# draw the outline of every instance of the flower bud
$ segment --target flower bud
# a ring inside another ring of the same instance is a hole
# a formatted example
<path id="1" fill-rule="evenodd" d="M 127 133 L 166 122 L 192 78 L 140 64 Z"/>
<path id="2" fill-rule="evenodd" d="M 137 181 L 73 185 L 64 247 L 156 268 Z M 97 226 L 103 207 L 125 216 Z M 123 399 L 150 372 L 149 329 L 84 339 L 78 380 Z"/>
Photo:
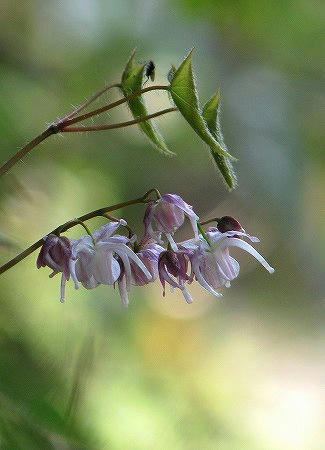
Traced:
<path id="1" fill-rule="evenodd" d="M 217 223 L 217 229 L 222 233 L 224 233 L 230 231 L 234 231 L 245 232 L 241 225 L 237 220 L 230 216 L 225 216 L 221 218 L 220 218 Z"/>
<path id="2" fill-rule="evenodd" d="M 49 234 L 45 239 L 45 241 L 40 251 L 37 261 L 37 268 L 48 266 L 53 270 L 52 276 L 60 272 L 64 273 L 68 281 L 70 275 L 69 263 L 72 256 L 72 251 L 70 242 L 68 238 L 64 237 L 59 237 L 53 234 Z"/>

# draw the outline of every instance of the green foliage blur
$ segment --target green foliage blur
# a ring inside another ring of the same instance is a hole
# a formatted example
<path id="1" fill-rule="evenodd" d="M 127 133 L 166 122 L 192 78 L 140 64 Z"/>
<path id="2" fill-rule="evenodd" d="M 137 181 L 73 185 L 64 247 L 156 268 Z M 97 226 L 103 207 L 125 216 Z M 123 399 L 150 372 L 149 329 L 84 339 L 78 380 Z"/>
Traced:
<path id="1" fill-rule="evenodd" d="M 132 48 L 137 47 L 139 60 L 156 62 L 156 83 L 163 83 L 172 64 L 178 66 L 186 52 L 195 45 L 193 59 L 202 106 L 220 87 L 222 95 L 222 128 L 230 153 L 239 160 L 234 164 L 240 186 L 230 194 L 209 161 L 207 149 L 184 121 L 171 114 L 156 119 L 174 158 L 167 158 L 155 150 L 137 127 L 103 132 L 51 136 L 0 180 L 0 260 L 2 264 L 58 225 L 88 211 L 139 196 L 154 186 L 164 193 L 179 193 L 203 219 L 229 214 L 239 219 L 246 231 L 261 238 L 258 249 L 276 270 L 272 277 L 245 255 L 233 252 L 241 264 L 241 274 L 220 302 L 193 286 L 194 303 L 188 306 L 176 292 L 163 299 L 160 285 L 133 289 L 129 309 L 124 310 L 115 289 L 102 286 L 90 292 L 67 285 L 67 303 L 59 303 L 59 277 L 48 279 L 48 269 L 37 270 L 35 253 L 0 277 L 0 449 L 123 449 L 322 450 L 325 440 L 325 405 L 322 388 L 324 377 L 324 265 L 325 243 L 324 218 L 324 128 L 320 124 L 321 115 L 324 42 L 320 39 L 325 17 L 324 3 L 311 1 L 176 0 L 172 1 L 38 0 L 0 1 L 0 153 L 1 163 L 55 120 L 64 115 L 106 83 L 118 82 Z M 134 206 L 119 212 L 141 234 L 144 207 Z M 152 93 L 146 97 L 151 113 L 170 105 L 166 93 Z M 131 119 L 126 105 L 97 120 L 96 124 Z M 122 95 L 111 90 L 96 106 Z M 190 237 L 190 226 L 179 231 L 179 239 Z M 67 232 L 68 237 L 79 237 L 82 232 L 78 227 Z M 88 223 L 92 230 L 104 223 L 98 218 Z"/>

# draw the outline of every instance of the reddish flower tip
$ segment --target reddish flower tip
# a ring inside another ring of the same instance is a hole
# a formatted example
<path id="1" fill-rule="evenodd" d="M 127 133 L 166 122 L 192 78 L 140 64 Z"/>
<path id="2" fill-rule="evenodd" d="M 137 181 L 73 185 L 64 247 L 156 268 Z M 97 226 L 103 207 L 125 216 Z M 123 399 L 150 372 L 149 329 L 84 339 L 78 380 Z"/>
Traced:
<path id="1" fill-rule="evenodd" d="M 217 227 L 217 228 L 220 232 L 224 233 L 228 231 L 237 231 L 244 232 L 244 230 L 241 225 L 237 220 L 230 216 L 224 216 L 218 220 Z"/>

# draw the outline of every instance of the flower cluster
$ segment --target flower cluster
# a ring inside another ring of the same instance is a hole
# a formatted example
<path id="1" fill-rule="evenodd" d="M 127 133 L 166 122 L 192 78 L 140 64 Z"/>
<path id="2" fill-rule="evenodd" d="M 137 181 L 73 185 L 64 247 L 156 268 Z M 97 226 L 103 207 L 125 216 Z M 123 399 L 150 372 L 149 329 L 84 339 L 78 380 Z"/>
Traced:
<path id="1" fill-rule="evenodd" d="M 118 229 L 128 226 L 123 219 L 105 225 L 90 235 L 86 235 L 77 240 L 51 234 L 44 238 L 44 242 L 37 260 L 37 268 L 48 266 L 52 269 L 51 277 L 62 272 L 61 285 L 61 302 L 65 301 L 65 284 L 71 277 L 77 290 L 80 283 L 87 289 L 92 289 L 101 284 L 118 286 L 123 305 L 128 306 L 128 295 L 132 285 L 142 286 L 154 281 L 159 277 L 163 290 L 164 297 L 166 282 L 172 289 L 176 288 L 181 291 L 187 303 L 192 303 L 192 298 L 187 287 L 195 280 L 212 295 L 220 297 L 219 288 L 230 287 L 230 283 L 239 275 L 239 264 L 229 253 L 230 247 L 238 247 L 255 257 L 270 274 L 275 271 L 265 260 L 244 238 L 256 243 L 260 240 L 247 234 L 238 221 L 228 216 L 216 220 L 216 225 L 204 231 L 199 223 L 199 218 L 194 212 L 192 207 L 176 194 L 166 194 L 157 200 L 149 203 L 144 216 L 144 235 L 138 243 L 135 235 L 128 237 L 116 233 Z M 189 218 L 194 234 L 193 239 L 177 243 L 173 240 L 175 232 L 184 223 L 185 217 Z"/>

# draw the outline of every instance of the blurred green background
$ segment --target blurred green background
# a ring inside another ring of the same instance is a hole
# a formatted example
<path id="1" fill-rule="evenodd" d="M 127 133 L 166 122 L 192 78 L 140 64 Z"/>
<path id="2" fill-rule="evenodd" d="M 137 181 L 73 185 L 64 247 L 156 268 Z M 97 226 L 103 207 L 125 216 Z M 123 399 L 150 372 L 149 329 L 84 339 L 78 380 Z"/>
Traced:
<path id="1" fill-rule="evenodd" d="M 223 100 L 223 132 L 231 153 L 240 159 L 236 165 L 240 188 L 229 194 L 211 166 L 207 149 L 179 115 L 162 116 L 157 121 L 176 157 L 169 160 L 154 150 L 136 127 L 99 133 L 57 135 L 44 142 L 0 180 L 1 264 L 61 223 L 93 209 L 139 196 L 151 187 L 182 195 L 204 219 L 218 215 L 236 216 L 248 232 L 261 238 L 258 249 L 277 270 L 271 277 L 247 255 L 233 252 L 241 263 L 241 274 L 220 302 L 193 285 L 194 304 L 188 306 L 176 292 L 163 299 L 158 281 L 153 287 L 133 289 L 130 308 L 123 310 L 117 292 L 108 287 L 77 291 L 68 283 L 66 305 L 59 302 L 59 276 L 49 281 L 47 269 L 36 270 L 36 252 L 0 277 L 0 447 L 4 449 L 127 449 L 323 450 L 325 441 L 324 362 L 324 199 L 325 186 L 323 146 L 324 128 L 320 126 L 321 107 L 324 102 L 322 62 L 325 48 L 321 35 L 325 17 L 324 4 L 317 1 L 185 0 L 161 1 L 54 0 L 14 1 L 0 0 L 0 151 L 1 163 L 51 123 L 100 88 L 106 82 L 118 81 L 131 50 L 137 46 L 140 60 L 154 60 L 157 67 L 156 83 L 164 83 L 171 63 L 178 65 L 188 50 L 195 45 L 194 65 L 202 104 L 220 87 Z M 140 232 L 143 207 L 138 206 L 120 212 Z M 152 113 L 168 104 L 167 94 L 154 92 L 147 97 Z M 129 114 L 125 106 L 105 116 L 108 121 L 128 120 Z M 179 234 L 180 240 L 191 236 L 188 225 Z M 98 219 L 88 223 L 93 230 L 104 222 Z M 78 238 L 81 232 L 77 227 L 66 234 Z M 110 92 L 105 99 L 118 99 L 118 92 Z"/>

